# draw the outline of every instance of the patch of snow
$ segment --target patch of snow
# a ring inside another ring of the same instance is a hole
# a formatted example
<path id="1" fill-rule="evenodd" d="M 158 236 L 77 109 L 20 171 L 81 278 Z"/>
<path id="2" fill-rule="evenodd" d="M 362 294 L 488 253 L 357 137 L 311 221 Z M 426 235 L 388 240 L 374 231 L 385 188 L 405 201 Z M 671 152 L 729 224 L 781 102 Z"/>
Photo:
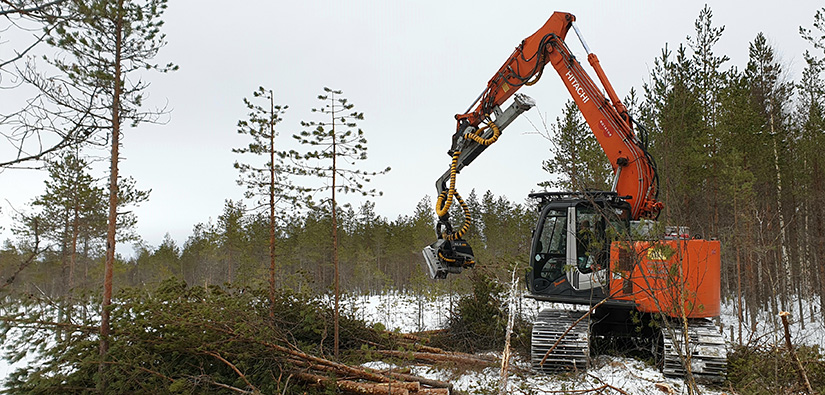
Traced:
<path id="1" fill-rule="evenodd" d="M 791 296 L 787 307 L 791 314 L 789 330 L 793 344 L 798 345 L 818 346 L 825 350 L 825 322 L 819 300 L 805 301 L 801 300 L 802 310 L 799 311 L 800 302 L 797 296 Z M 753 346 L 759 346 L 776 345 L 784 347 L 784 328 L 779 317 L 771 312 L 762 310 L 758 312 L 754 320 L 746 315 L 742 326 L 742 344 Z M 723 303 L 720 318 L 726 339 L 729 344 L 739 344 L 739 320 L 736 300 L 731 300 Z M 750 325 L 755 321 L 755 326 Z"/>
<path id="2" fill-rule="evenodd" d="M 344 311 L 351 313 L 353 317 L 364 320 L 369 323 L 381 323 L 387 330 L 408 333 L 439 329 L 447 326 L 448 314 L 452 305 L 459 298 L 444 295 L 438 296 L 409 294 L 396 291 L 389 291 L 385 294 L 354 296 L 345 298 L 342 303 Z"/>

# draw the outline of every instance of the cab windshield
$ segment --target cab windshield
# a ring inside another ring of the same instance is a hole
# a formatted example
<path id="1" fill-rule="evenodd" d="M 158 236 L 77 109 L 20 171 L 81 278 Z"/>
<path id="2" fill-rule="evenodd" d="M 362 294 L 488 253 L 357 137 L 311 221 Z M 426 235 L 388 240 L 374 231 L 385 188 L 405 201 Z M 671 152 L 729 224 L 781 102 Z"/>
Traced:
<path id="1" fill-rule="evenodd" d="M 566 211 L 558 210 L 550 210 L 545 218 L 543 226 L 541 228 L 541 233 L 539 239 L 539 245 L 537 250 L 542 253 L 565 255 L 566 251 L 566 231 L 567 227 L 566 222 Z"/>

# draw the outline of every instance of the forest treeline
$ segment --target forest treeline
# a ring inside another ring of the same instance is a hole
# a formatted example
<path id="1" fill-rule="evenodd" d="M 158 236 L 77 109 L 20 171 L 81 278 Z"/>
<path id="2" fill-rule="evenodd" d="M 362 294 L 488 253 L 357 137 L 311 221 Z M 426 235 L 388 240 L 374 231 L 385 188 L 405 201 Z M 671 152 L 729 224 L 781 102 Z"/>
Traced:
<path id="1" fill-rule="evenodd" d="M 204 286 L 230 284 L 238 287 L 263 285 L 266 281 L 269 262 L 268 218 L 265 213 L 251 214 L 243 202 L 227 200 L 222 213 L 214 220 L 197 224 L 183 245 L 178 245 L 168 234 L 157 248 L 137 241 L 135 255 L 127 259 L 120 257 L 116 264 L 115 281 L 118 287 L 153 286 L 173 275 L 189 284 Z M 342 288 L 347 292 L 373 293 L 391 289 L 404 290 L 438 288 L 426 275 L 421 249 L 435 239 L 431 199 L 425 195 L 411 213 L 391 220 L 376 214 L 374 202 L 367 201 L 357 207 L 341 207 L 338 225 Z M 332 282 L 332 246 L 330 242 L 331 215 L 329 210 L 317 209 L 286 218 L 277 236 L 276 275 L 278 286 L 315 293 L 328 292 Z M 479 270 L 505 273 L 519 262 L 525 262 L 535 215 L 529 204 L 512 202 L 489 191 L 479 198 L 473 190 L 466 199 L 478 221 L 468 238 L 479 251 L 478 257 L 489 264 L 480 265 Z M 80 249 L 73 264 L 68 254 L 71 232 L 63 233 L 62 229 L 55 236 L 56 247 L 44 253 L 17 275 L 11 287 L 16 291 L 54 296 L 67 295 L 72 282 L 77 290 L 96 291 L 101 274 L 99 237 L 92 233 L 79 235 Z M 32 246 L 19 245 L 6 241 L 0 256 L 0 277 L 9 278 Z"/>
<path id="2" fill-rule="evenodd" d="M 722 287 L 724 295 L 736 301 L 752 325 L 756 324 L 758 310 L 769 307 L 774 314 L 788 308 L 793 294 L 806 298 L 815 295 L 825 302 L 825 190 L 822 181 L 825 159 L 821 151 L 825 144 L 825 77 L 822 58 L 825 47 L 825 10 L 818 11 L 814 18 L 814 31 L 800 26 L 800 34 L 811 46 L 802 56 L 805 61 L 800 80 L 790 80 L 788 66 L 780 59 L 781 48 L 774 48 L 765 35 L 759 32 L 748 45 L 748 64 L 732 65 L 726 55 L 715 52 L 714 47 L 724 34 L 724 27 L 713 23 L 711 10 L 705 6 L 695 23 L 695 32 L 689 36 L 686 43 L 674 48 L 665 47 L 656 60 L 649 81 L 643 86 L 644 100 L 635 105 L 643 124 L 647 125 L 650 148 L 660 167 L 661 198 L 666 204 L 663 218 L 667 223 L 688 225 L 696 234 L 722 239 L 723 247 Z"/>
<path id="3" fill-rule="evenodd" d="M 703 8 L 684 44 L 665 46 L 654 62 L 649 78 L 624 100 L 639 123 L 635 130 L 658 163 L 660 198 L 666 205 L 659 220 L 669 225 L 687 225 L 694 235 L 723 241 L 722 294 L 743 308 L 743 318 L 755 323 L 758 309 L 785 309 L 795 295 L 825 299 L 825 158 L 821 151 L 825 144 L 825 9 L 817 11 L 809 28 L 803 20 L 799 35 L 811 45 L 802 56 L 804 69 L 797 80 L 791 80 L 789 67 L 762 32 L 747 43 L 749 62 L 735 65 L 714 47 L 724 35 L 724 26 L 715 23 L 710 7 Z M 5 290 L 52 295 L 99 288 L 105 250 L 105 186 L 98 181 L 76 182 L 87 177 L 88 167 L 76 150 L 52 156 L 47 191 L 32 201 L 31 216 L 20 219 L 15 240 L 6 240 L 0 252 L 0 279 Z M 197 224 L 182 246 L 168 237 L 158 246 L 146 245 L 128 231 L 132 218 L 124 216 L 118 240 L 134 240 L 137 252 L 134 257 L 117 259 L 114 274 L 115 287 L 154 285 L 173 275 L 191 284 L 214 285 L 229 283 L 240 286 L 266 283 L 270 266 L 270 219 L 255 202 L 229 199 L 217 219 Z M 440 283 L 427 282 L 420 249 L 435 240 L 433 202 L 426 196 L 409 212 L 390 220 L 377 214 L 371 201 L 337 209 L 341 288 L 351 292 L 376 292 L 389 288 L 463 287 L 461 278 Z M 330 205 L 319 204 L 307 209 L 280 211 L 275 239 L 276 285 L 327 293 L 333 281 Z M 525 263 L 536 213 L 529 201 L 515 201 L 490 191 L 466 197 L 475 221 L 468 237 L 480 264 L 475 268 L 503 278 Z M 604 188 L 610 179 L 599 149 L 574 106 L 568 105 L 546 132 L 553 142 L 545 168 L 562 177 L 560 181 L 540 184 L 556 188 Z M 122 204 L 136 204 L 149 197 L 126 182 Z"/>

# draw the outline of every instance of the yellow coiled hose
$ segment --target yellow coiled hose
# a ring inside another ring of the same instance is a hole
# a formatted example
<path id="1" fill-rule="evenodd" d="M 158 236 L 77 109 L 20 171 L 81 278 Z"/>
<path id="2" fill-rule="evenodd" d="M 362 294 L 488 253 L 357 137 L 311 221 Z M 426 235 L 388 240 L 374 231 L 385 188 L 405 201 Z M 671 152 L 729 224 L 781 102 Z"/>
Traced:
<path id="1" fill-rule="evenodd" d="M 464 138 L 472 140 L 481 145 L 488 146 L 497 141 L 501 134 L 500 129 L 492 121 L 488 121 L 488 125 L 483 127 L 479 129 L 474 133 L 465 133 Z M 480 136 L 482 132 L 489 127 L 493 130 L 493 134 L 489 139 L 485 139 Z"/>
<path id="2" fill-rule="evenodd" d="M 459 230 L 450 234 L 442 234 L 443 238 L 450 241 L 459 239 L 465 235 L 471 226 L 472 220 L 471 214 L 468 206 L 459 195 L 455 188 L 457 172 L 458 161 L 461 151 L 454 151 L 451 162 L 450 169 L 450 182 L 448 190 L 443 192 L 438 196 L 436 204 L 436 214 L 440 217 L 447 215 L 455 197 L 462 209 L 464 216 L 464 222 Z M 481 145 L 488 146 L 497 141 L 501 134 L 500 129 L 493 122 L 488 120 L 488 125 L 479 129 L 474 133 L 465 133 L 463 138 L 471 140 Z M 481 137 L 482 132 L 490 127 L 493 131 L 493 135 L 486 139 Z"/>
<path id="3" fill-rule="evenodd" d="M 440 218 L 447 214 L 449 209 L 452 204 L 453 196 L 457 194 L 455 188 L 456 180 L 458 159 L 462 151 L 455 151 L 453 154 L 450 169 L 450 184 L 448 190 L 441 193 L 438 197 L 436 204 L 436 213 Z"/>
<path id="4" fill-rule="evenodd" d="M 443 238 L 451 241 L 459 239 L 464 236 L 470 227 L 472 220 L 469 208 L 457 192 L 453 188 L 452 193 L 448 199 L 448 192 L 446 191 L 442 192 L 438 199 L 438 204 L 446 200 L 451 201 L 453 197 L 456 199 L 461 207 L 464 214 L 464 222 L 459 230 L 450 234 L 442 234 Z"/>

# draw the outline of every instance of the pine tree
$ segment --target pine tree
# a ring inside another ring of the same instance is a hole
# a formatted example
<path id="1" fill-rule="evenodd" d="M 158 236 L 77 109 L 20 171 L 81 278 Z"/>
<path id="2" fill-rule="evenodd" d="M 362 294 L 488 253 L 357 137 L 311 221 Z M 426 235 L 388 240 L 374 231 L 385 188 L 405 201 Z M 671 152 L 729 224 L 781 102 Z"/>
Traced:
<path id="1" fill-rule="evenodd" d="M 700 171 L 706 159 L 699 134 L 704 129 L 700 104 L 691 79 L 695 74 L 686 48 L 680 45 L 674 54 L 665 47 L 660 57 L 655 60 L 650 82 L 645 84 L 645 102 L 643 106 L 643 119 L 650 133 L 651 154 L 657 161 L 665 208 L 661 219 L 690 226 L 694 229 L 704 223 L 688 213 L 695 208 L 695 200 L 702 191 L 695 190 L 695 186 L 703 184 L 705 179 Z"/>
<path id="2" fill-rule="evenodd" d="M 179 276 L 181 272 L 181 250 L 167 232 L 157 249 L 139 242 L 135 247 L 137 257 L 134 260 L 130 276 L 130 283 L 140 286 L 156 285 L 169 278 Z"/>
<path id="3" fill-rule="evenodd" d="M 562 113 L 562 117 L 558 117 L 549 131 L 539 132 L 553 144 L 551 150 L 552 158 L 543 162 L 543 169 L 552 175 L 560 176 L 557 180 L 540 182 L 538 186 L 572 191 L 595 190 L 610 190 L 609 182 L 611 173 L 610 164 L 604 152 L 590 129 L 587 125 L 574 101 L 568 99 Z"/>
<path id="4" fill-rule="evenodd" d="M 252 140 L 246 147 L 233 149 L 233 152 L 245 154 L 262 155 L 268 156 L 268 161 L 261 166 L 245 163 L 235 162 L 235 167 L 242 174 L 237 184 L 247 186 L 246 198 L 251 199 L 255 198 L 259 199 L 254 210 L 264 207 L 268 208 L 269 250 L 269 288 L 271 305 L 274 307 L 276 278 L 276 230 L 279 221 L 283 221 L 287 211 L 295 209 L 299 203 L 293 188 L 289 183 L 284 172 L 283 159 L 285 155 L 282 151 L 276 149 L 275 140 L 277 136 L 275 126 L 282 121 L 281 115 L 289 106 L 275 105 L 273 91 L 260 87 L 253 94 L 253 98 L 259 98 L 266 102 L 264 106 L 253 103 L 252 100 L 244 98 L 244 103 L 249 111 L 249 119 L 238 121 L 238 133 L 250 136 Z M 274 317 L 275 311 L 271 310 L 270 315 Z"/>
<path id="5" fill-rule="evenodd" d="M 195 284 L 207 286 L 222 282 L 223 277 L 218 274 L 218 270 L 221 266 L 219 233 L 214 224 L 210 223 L 200 223 L 194 226 L 192 233 L 188 238 L 184 244 L 180 255 L 181 269 L 181 278 L 188 284 Z"/>
<path id="6" fill-rule="evenodd" d="M 217 218 L 217 227 L 222 259 L 225 265 L 225 277 L 223 282 L 230 284 L 236 281 L 236 272 L 245 256 L 246 238 L 244 231 L 245 222 L 244 215 L 247 209 L 243 203 L 227 200 L 225 204 L 223 213 Z"/>
<path id="7" fill-rule="evenodd" d="M 697 206 L 692 209 L 707 213 L 708 217 L 703 219 L 710 225 L 704 231 L 714 235 L 718 234 L 720 217 L 719 212 L 722 202 L 719 198 L 720 181 L 718 175 L 720 171 L 718 130 L 719 92 L 724 88 L 727 76 L 721 68 L 729 59 L 727 55 L 716 55 L 714 48 L 724 34 L 725 26 L 714 26 L 712 9 L 705 4 L 694 24 L 695 36 L 688 37 L 688 45 L 693 51 L 691 63 L 694 74 L 690 77 L 692 88 L 695 92 L 702 118 L 699 129 L 695 131 L 695 137 L 701 157 L 693 170 L 699 173 L 706 183 L 706 191 L 695 198 Z"/>
<path id="8" fill-rule="evenodd" d="M 90 175 L 88 162 L 76 154 L 69 152 L 62 155 L 58 161 L 49 163 L 47 167 L 49 178 L 45 183 L 46 187 L 44 194 L 36 197 L 32 205 L 40 210 L 37 214 L 43 237 L 58 244 L 60 252 L 68 291 L 74 288 L 76 279 L 75 274 L 78 246 L 82 239 L 89 241 L 100 238 L 105 232 L 105 190 L 97 185 L 97 180 Z"/>
<path id="9" fill-rule="evenodd" d="M 825 6 L 815 12 L 813 26 L 816 30 L 816 33 L 814 30 L 800 26 L 799 31 L 802 38 L 809 42 L 814 48 L 819 49 L 825 52 Z"/>
<path id="10" fill-rule="evenodd" d="M 742 327 L 746 319 L 746 307 L 752 313 L 759 309 L 759 284 L 755 283 L 753 274 L 757 264 L 753 253 L 756 249 L 754 234 L 756 216 L 754 210 L 757 198 L 754 186 L 756 179 L 754 172 L 754 161 L 749 153 L 753 138 L 760 126 L 758 113 L 752 104 L 749 82 L 742 73 L 732 70 L 729 76 L 729 82 L 720 93 L 720 102 L 718 132 L 722 149 L 720 153 L 720 177 L 726 181 L 720 187 L 721 199 L 730 203 L 727 226 L 729 230 L 721 235 L 723 239 L 724 254 L 732 259 L 736 263 L 734 268 L 727 270 L 730 280 L 724 288 L 735 290 L 737 311 L 739 320 L 738 337 L 742 341 Z"/>
<path id="11" fill-rule="evenodd" d="M 70 121 L 89 135 L 104 133 L 104 141 L 111 147 L 109 183 L 109 208 L 100 332 L 101 374 L 105 371 L 105 362 L 111 330 L 109 322 L 116 240 L 119 176 L 118 168 L 121 137 L 125 124 L 137 125 L 142 122 L 157 120 L 161 110 L 140 111 L 149 83 L 138 75 L 150 70 L 165 72 L 177 69 L 173 64 L 160 65 L 152 61 L 166 42 L 161 29 L 163 23 L 160 19 L 166 7 L 166 0 L 93 0 L 89 1 L 71 1 L 67 6 L 79 17 L 58 28 L 48 41 L 62 52 L 49 60 L 65 77 L 65 83 L 58 85 L 42 84 L 42 90 L 59 109 L 61 114 L 70 114 Z M 101 375 L 100 390 L 106 391 L 105 375 Z"/>
<path id="12" fill-rule="evenodd" d="M 293 168 L 293 172 L 304 176 L 317 177 L 330 183 L 317 187 L 305 186 L 301 188 L 301 192 L 309 194 L 319 191 L 331 191 L 331 198 L 323 200 L 330 206 L 334 275 L 335 311 L 334 326 L 334 354 L 337 359 L 339 348 L 339 329 L 338 325 L 340 290 L 338 252 L 337 193 L 358 193 L 364 196 L 373 196 L 382 194 L 375 189 L 366 189 L 366 185 L 374 175 L 384 174 L 389 171 L 389 167 L 381 171 L 373 172 L 345 167 L 367 159 L 367 141 L 362 130 L 357 127 L 357 122 L 364 119 L 363 112 L 353 111 L 354 105 L 342 96 L 343 92 L 325 87 L 323 95 L 319 95 L 318 99 L 325 103 L 321 108 L 314 108 L 311 112 L 318 112 L 329 119 L 317 121 L 302 122 L 302 126 L 313 129 L 292 136 L 302 144 L 310 146 L 313 150 L 303 154 L 292 151 L 291 156 L 298 162 L 298 166 Z"/>
<path id="13" fill-rule="evenodd" d="M 20 224 L 17 228 L 18 235 L 31 239 L 37 235 L 43 242 L 43 248 L 57 251 L 59 255 L 61 273 L 49 273 L 59 287 L 57 291 L 60 294 L 70 291 L 78 285 L 78 276 L 76 272 L 80 258 L 84 258 L 86 266 L 81 280 L 86 284 L 90 253 L 102 246 L 106 235 L 106 199 L 105 189 L 100 185 L 100 180 L 92 176 L 88 161 L 75 152 L 63 152 L 58 160 L 47 162 L 46 167 L 50 177 L 45 181 L 45 192 L 32 201 L 33 213 L 20 216 Z M 120 179 L 118 203 L 121 208 L 137 205 L 148 199 L 149 192 L 136 189 L 133 178 Z M 136 217 L 133 212 L 123 211 L 118 217 L 117 233 L 119 240 L 128 242 L 140 240 L 135 233 Z"/>
<path id="14" fill-rule="evenodd" d="M 817 58 L 806 51 L 805 58 L 807 65 L 796 88 L 799 98 L 796 110 L 796 122 L 799 126 L 799 147 L 797 168 L 801 168 L 803 173 L 795 182 L 803 186 L 799 192 L 803 205 L 801 209 L 801 235 L 799 243 L 802 249 L 801 254 L 809 269 L 811 284 L 819 295 L 821 303 L 825 303 L 825 232 L 825 183 L 822 179 L 822 175 L 825 170 L 825 161 L 822 157 L 821 147 L 825 146 L 825 61 Z"/>
<path id="15" fill-rule="evenodd" d="M 782 67 L 775 58 L 774 51 L 768 44 L 764 35 L 760 32 L 749 46 L 749 61 L 744 74 L 751 86 L 751 99 L 762 123 L 757 134 L 751 137 L 760 144 L 757 148 L 759 153 L 770 160 L 764 162 L 759 177 L 760 181 L 759 190 L 762 195 L 761 215 L 770 215 L 774 218 L 767 221 L 768 228 L 763 231 L 778 235 L 778 245 L 772 246 L 772 241 L 766 239 L 762 246 L 766 249 L 766 258 L 774 262 L 769 268 L 775 287 L 767 288 L 773 292 L 771 300 L 775 311 L 778 315 L 778 309 L 773 303 L 778 295 L 784 307 L 791 273 L 788 246 L 788 208 L 785 199 L 789 189 L 787 184 L 789 179 L 787 158 L 790 157 L 789 147 L 791 143 L 789 132 L 789 105 L 793 87 L 791 83 L 783 80 Z M 780 294 L 776 295 L 776 287 L 780 288 Z M 768 250 L 777 252 L 771 254 Z"/>

